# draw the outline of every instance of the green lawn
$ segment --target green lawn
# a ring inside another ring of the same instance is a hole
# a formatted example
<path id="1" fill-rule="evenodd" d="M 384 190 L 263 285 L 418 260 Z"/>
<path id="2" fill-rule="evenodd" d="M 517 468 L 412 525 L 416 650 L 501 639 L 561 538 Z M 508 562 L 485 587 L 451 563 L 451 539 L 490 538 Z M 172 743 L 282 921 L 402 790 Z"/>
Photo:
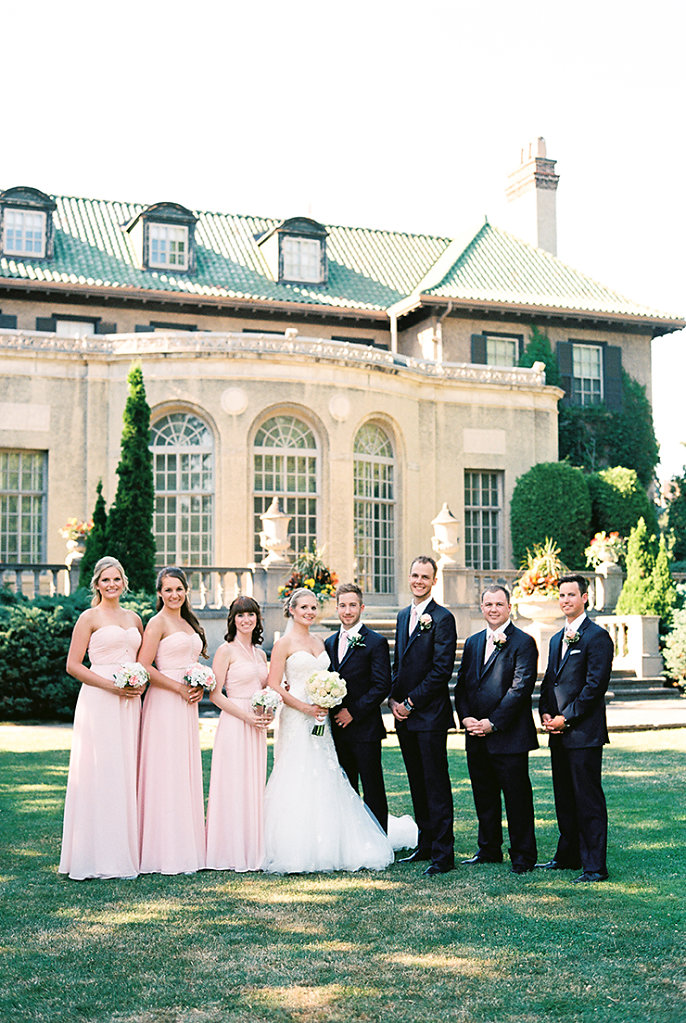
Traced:
<path id="1" fill-rule="evenodd" d="M 0 726 L 2 862 L 2 910 L 0 1019 L 7 1022 L 218 1023 L 222 1021 L 466 1021 L 470 1023 L 577 1021 L 683 1023 L 686 1013 L 683 961 L 684 831 L 686 729 L 615 736 L 606 753 L 605 774 L 610 816 L 609 884 L 571 886 L 568 873 L 512 876 L 508 864 L 458 869 L 442 878 L 422 880 L 420 867 L 393 866 L 384 872 L 282 878 L 207 872 L 190 877 L 145 877 L 132 881 L 72 882 L 57 875 L 70 729 Z M 475 852 L 475 822 L 460 738 L 452 740 L 451 764 L 456 806 L 456 852 L 460 858 Z M 556 839 L 547 753 L 541 749 L 532 759 L 540 856 L 551 856 Z M 410 810 L 408 788 L 398 748 L 389 743 L 384 756 L 393 812 Z M 204 765 L 209 776 L 210 726 L 203 725 Z"/>

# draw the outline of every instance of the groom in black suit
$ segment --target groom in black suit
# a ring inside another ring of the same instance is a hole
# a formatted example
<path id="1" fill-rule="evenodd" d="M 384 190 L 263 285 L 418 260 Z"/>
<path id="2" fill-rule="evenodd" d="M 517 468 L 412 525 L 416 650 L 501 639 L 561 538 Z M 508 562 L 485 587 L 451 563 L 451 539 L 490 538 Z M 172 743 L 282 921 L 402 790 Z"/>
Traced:
<path id="1" fill-rule="evenodd" d="M 360 622 L 364 608 L 362 591 L 355 583 L 339 585 L 336 592 L 336 609 L 342 627 L 324 641 L 333 668 L 347 683 L 347 693 L 341 705 L 333 714 L 332 731 L 339 761 L 353 787 L 358 791 L 358 781 L 362 784 L 364 802 L 383 828 L 387 830 L 388 807 L 382 768 L 381 741 L 387 736 L 380 708 L 390 692 L 391 678 L 389 647 L 385 638 Z"/>
<path id="2" fill-rule="evenodd" d="M 535 868 L 537 854 L 534 828 L 534 806 L 528 766 L 528 752 L 539 747 L 531 704 L 537 673 L 538 652 L 534 639 L 515 626 L 510 619 L 511 608 L 509 590 L 494 584 L 482 593 L 481 608 L 487 628 L 466 640 L 455 689 L 455 703 L 459 719 L 466 732 L 467 763 L 479 825 L 477 854 L 462 862 L 469 865 L 502 861 L 502 816 L 501 793 L 504 797 L 508 826 L 512 872 L 520 875 Z"/>
<path id="3" fill-rule="evenodd" d="M 395 719 L 397 733 L 408 777 L 415 818 L 419 832 L 417 850 L 402 862 L 431 861 L 424 874 L 430 876 L 444 873 L 454 868 L 453 803 L 447 756 L 447 731 L 454 726 L 449 687 L 454 667 L 457 638 L 455 620 L 451 612 L 434 601 L 430 593 L 436 581 L 437 565 L 431 557 L 419 556 L 411 564 L 409 583 L 413 598 L 411 605 L 398 613 L 392 674 L 392 689 L 389 704 Z"/>
<path id="4" fill-rule="evenodd" d="M 608 823 L 606 803 L 601 781 L 602 746 L 609 741 L 606 721 L 605 698 L 611 675 L 614 647 L 609 634 L 587 617 L 588 586 L 584 576 L 570 575 L 559 579 L 559 604 L 566 618 L 565 628 L 553 636 L 550 642 L 548 663 L 542 683 L 539 707 L 542 723 L 549 736 L 555 805 L 560 835 L 554 858 L 540 866 L 550 869 L 574 869 L 581 866 L 583 871 L 574 882 L 596 882 L 608 879 L 606 856 Z"/>

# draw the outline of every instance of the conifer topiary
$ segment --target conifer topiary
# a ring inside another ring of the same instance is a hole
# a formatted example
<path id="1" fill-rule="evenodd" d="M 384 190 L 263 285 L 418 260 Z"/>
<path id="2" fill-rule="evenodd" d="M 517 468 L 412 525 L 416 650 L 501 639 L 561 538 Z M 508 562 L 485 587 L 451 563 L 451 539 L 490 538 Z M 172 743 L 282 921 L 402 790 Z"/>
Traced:
<path id="1" fill-rule="evenodd" d="M 105 501 L 102 495 L 102 480 L 99 481 L 96 488 L 96 500 L 92 517 L 93 527 L 86 539 L 85 546 L 85 551 L 79 566 L 79 586 L 84 587 L 89 587 L 95 565 L 99 559 L 107 553 L 107 514 Z"/>

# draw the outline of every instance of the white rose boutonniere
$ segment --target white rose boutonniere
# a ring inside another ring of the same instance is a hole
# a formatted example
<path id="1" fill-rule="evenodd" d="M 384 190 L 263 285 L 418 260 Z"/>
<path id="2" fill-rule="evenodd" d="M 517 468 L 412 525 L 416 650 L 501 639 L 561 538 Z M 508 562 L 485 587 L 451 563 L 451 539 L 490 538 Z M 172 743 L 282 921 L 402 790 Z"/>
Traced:
<path id="1" fill-rule="evenodd" d="M 424 613 L 419 618 L 419 626 L 422 632 L 428 630 L 432 627 L 433 622 L 432 618 L 430 614 Z"/>
<path id="2" fill-rule="evenodd" d="M 357 633 L 349 637 L 348 642 L 348 649 L 363 648 L 365 647 L 365 643 L 363 637 L 358 633 Z"/>
<path id="3" fill-rule="evenodd" d="M 495 634 L 493 640 L 494 647 L 498 650 L 504 648 L 507 642 L 507 636 L 504 634 Z"/>

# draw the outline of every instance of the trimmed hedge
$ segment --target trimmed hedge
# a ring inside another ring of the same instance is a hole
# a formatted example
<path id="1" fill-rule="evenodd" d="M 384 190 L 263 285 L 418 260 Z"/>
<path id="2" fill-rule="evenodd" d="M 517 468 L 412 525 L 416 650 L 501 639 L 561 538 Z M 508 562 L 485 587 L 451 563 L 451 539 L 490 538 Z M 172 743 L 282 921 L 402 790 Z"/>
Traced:
<path id="1" fill-rule="evenodd" d="M 590 538 L 591 504 L 587 482 L 582 470 L 564 462 L 538 463 L 517 480 L 510 507 L 510 520 L 514 562 L 519 567 L 528 549 L 550 537 L 555 540 L 560 549 L 560 558 L 570 569 L 585 565 L 584 551 Z"/>
<path id="2" fill-rule="evenodd" d="M 637 524 L 639 519 L 643 518 L 650 533 L 655 534 L 658 530 L 656 510 L 640 481 L 635 470 L 621 466 L 616 466 L 588 475 L 587 480 L 592 506 L 591 533 L 616 531 L 623 537 L 628 537 L 631 531 Z"/>
<path id="3" fill-rule="evenodd" d="M 66 673 L 65 665 L 73 628 L 81 612 L 90 606 L 91 594 L 83 588 L 71 597 L 24 599 L 3 590 L 0 605 L 0 718 L 7 720 L 36 719 L 51 720 L 71 720 L 81 684 Z M 144 621 L 153 613 L 152 599 L 144 594 L 131 594 L 122 603 L 141 614 Z"/>

